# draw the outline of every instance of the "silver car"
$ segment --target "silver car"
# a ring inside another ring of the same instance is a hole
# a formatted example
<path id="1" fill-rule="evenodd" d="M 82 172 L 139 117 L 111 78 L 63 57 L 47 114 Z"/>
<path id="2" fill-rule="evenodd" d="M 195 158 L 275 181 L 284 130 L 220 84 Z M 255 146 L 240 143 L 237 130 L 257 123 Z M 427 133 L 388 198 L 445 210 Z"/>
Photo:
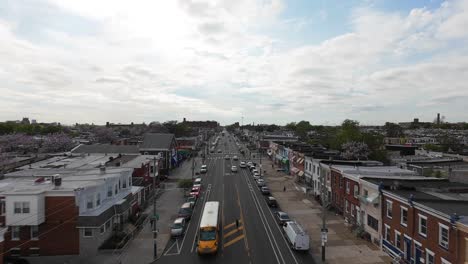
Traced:
<path id="1" fill-rule="evenodd" d="M 185 231 L 186 227 L 186 220 L 182 217 L 176 219 L 175 220 L 172 226 L 171 227 L 171 236 L 174 237 L 183 235 Z"/>

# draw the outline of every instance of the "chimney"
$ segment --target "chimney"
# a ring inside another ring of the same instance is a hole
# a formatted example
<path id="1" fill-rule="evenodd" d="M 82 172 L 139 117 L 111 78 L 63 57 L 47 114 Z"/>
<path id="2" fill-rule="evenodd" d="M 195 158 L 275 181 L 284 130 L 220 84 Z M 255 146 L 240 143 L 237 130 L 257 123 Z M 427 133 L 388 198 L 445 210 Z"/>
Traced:
<path id="1" fill-rule="evenodd" d="M 437 125 L 440 125 L 440 113 L 437 113 Z"/>
<path id="2" fill-rule="evenodd" d="M 60 176 L 56 176 L 55 178 L 54 176 L 54 183 L 55 189 L 57 189 L 61 186 L 62 180 Z"/>

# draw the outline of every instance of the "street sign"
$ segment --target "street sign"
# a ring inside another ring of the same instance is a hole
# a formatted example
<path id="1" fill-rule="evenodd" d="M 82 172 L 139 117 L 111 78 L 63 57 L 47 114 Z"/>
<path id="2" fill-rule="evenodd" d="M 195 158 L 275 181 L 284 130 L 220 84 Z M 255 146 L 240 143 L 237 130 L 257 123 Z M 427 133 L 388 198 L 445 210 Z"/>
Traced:
<path id="1" fill-rule="evenodd" d="M 325 232 L 321 232 L 321 238 L 322 244 L 327 242 L 327 233 Z"/>
<path id="2" fill-rule="evenodd" d="M 156 214 L 151 218 L 158 220 L 159 220 L 159 216 L 160 215 Z"/>

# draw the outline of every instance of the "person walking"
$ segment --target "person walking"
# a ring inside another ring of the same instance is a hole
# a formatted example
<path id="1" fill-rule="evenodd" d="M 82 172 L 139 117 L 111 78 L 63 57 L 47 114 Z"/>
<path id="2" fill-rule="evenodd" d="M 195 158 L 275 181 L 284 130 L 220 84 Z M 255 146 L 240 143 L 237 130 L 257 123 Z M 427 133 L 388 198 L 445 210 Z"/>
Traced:
<path id="1" fill-rule="evenodd" d="M 236 222 L 236 228 L 239 229 L 239 219 L 236 219 L 235 224 Z"/>
<path id="2" fill-rule="evenodd" d="M 283 191 L 284 193 L 286 190 L 286 186 L 284 186 Z"/>

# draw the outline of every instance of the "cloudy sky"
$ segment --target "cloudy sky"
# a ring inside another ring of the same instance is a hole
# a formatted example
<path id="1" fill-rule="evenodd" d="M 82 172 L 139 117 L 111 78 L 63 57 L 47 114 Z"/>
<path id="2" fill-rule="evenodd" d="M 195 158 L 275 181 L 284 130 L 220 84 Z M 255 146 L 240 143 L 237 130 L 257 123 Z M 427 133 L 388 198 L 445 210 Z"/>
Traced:
<path id="1" fill-rule="evenodd" d="M 64 123 L 144 122 L 188 119 L 193 120 L 215 120 L 228 124 L 244 119 L 244 123 L 271 123 L 284 124 L 291 121 L 308 120 L 313 124 L 336 124 L 347 118 L 357 119 L 364 124 L 382 124 L 386 121 L 406 121 L 418 117 L 424 121 L 432 121 L 439 111 L 449 121 L 468 121 L 468 0 L 441 1 L 437 0 L 390 0 L 386 1 L 324 0 L 200 0 L 158 1 L 148 0 L 1 0 L 0 8 L 0 120 L 12 120 L 27 116 L 44 122 L 57 121 Z"/>

